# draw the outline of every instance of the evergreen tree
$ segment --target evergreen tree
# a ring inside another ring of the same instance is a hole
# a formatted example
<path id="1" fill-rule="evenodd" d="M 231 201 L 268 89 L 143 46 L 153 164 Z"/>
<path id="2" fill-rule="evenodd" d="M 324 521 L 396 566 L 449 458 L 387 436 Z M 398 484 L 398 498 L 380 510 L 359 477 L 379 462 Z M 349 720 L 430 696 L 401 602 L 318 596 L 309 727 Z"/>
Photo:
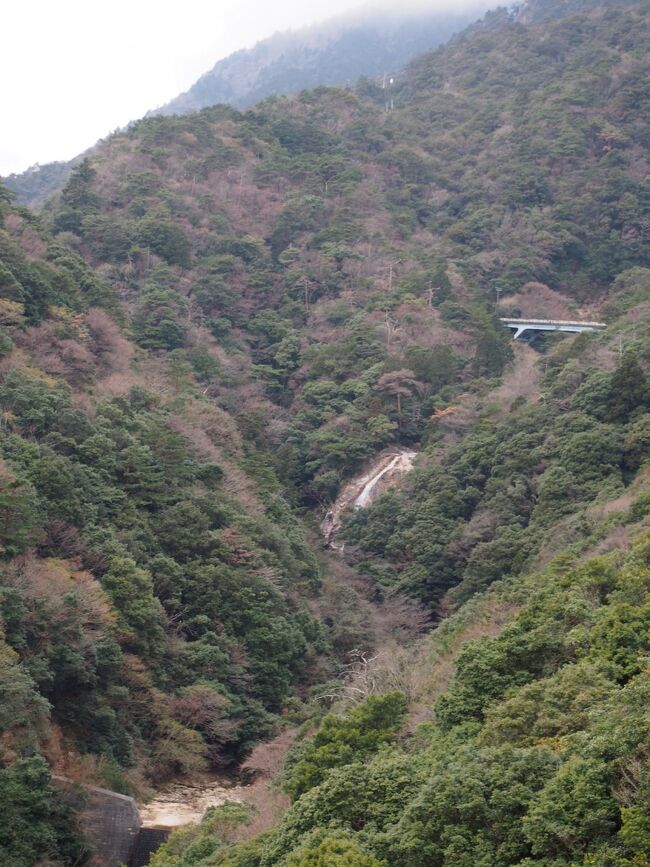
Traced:
<path id="1" fill-rule="evenodd" d="M 627 351 L 623 356 L 618 367 L 612 376 L 609 397 L 609 411 L 611 420 L 620 422 L 626 421 L 635 410 L 648 405 L 648 385 L 647 378 L 635 354 Z"/>

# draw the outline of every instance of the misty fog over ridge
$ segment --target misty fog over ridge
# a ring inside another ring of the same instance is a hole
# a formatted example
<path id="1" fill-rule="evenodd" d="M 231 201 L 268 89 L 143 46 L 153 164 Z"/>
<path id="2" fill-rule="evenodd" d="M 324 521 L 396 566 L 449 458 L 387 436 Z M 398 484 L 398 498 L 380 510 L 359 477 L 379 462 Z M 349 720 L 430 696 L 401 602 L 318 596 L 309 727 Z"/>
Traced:
<path id="1" fill-rule="evenodd" d="M 399 6 L 386 3 L 368 4 L 332 18 L 299 29 L 277 32 L 248 49 L 243 49 L 219 61 L 188 90 L 150 114 L 172 114 L 185 113 L 223 102 L 240 107 L 248 107 L 271 95 L 280 95 L 319 85 L 354 85 L 360 77 L 396 73 L 417 54 L 435 48 L 466 27 L 490 7 L 489 2 L 476 2 L 450 5 L 419 2 Z"/>
<path id="2" fill-rule="evenodd" d="M 272 95 L 287 94 L 322 85 L 354 86 L 360 78 L 397 74 L 413 57 L 439 46 L 474 24 L 492 29 L 514 21 L 521 24 L 569 15 L 595 4 L 587 0 L 531 0 L 506 6 L 479 0 L 458 3 L 442 2 L 409 2 L 399 5 L 385 1 L 353 6 L 342 13 L 340 3 L 330 2 L 326 8 L 338 13 L 305 25 L 296 17 L 296 27 L 281 27 L 284 20 L 280 14 L 273 21 L 279 25 L 272 34 L 256 41 L 255 30 L 241 36 L 238 44 L 246 46 L 234 51 L 213 51 L 220 59 L 185 91 L 152 109 L 150 101 L 129 117 L 128 101 L 124 102 L 121 123 L 111 124 L 110 113 L 101 90 L 93 98 L 85 99 L 83 113 L 76 110 L 66 116 L 65 89 L 58 88 L 56 98 L 28 113 L 20 104 L 20 124 L 11 122 L 11 105 L 5 107 L 6 128 L 11 132 L 25 125 L 22 135 L 29 142 L 45 142 L 53 149 L 24 162 L 31 166 L 14 174 L 7 173 L 17 164 L 10 154 L 17 149 L 9 134 L 5 136 L 0 151 L 0 172 L 5 171 L 5 180 L 20 204 L 39 208 L 64 185 L 73 167 L 94 145 L 84 148 L 77 130 L 78 148 L 69 147 L 64 159 L 52 153 L 58 136 L 75 137 L 69 128 L 83 121 L 101 133 L 94 144 L 103 141 L 102 130 L 124 128 L 142 116 L 186 113 L 223 102 L 244 109 Z M 182 27 L 176 38 L 168 67 L 181 67 L 188 42 L 194 45 L 195 31 L 184 40 Z M 244 0 L 230 22 L 236 31 L 240 21 L 246 21 L 248 14 Z M 76 66 L 74 87 L 69 87 L 78 103 L 84 95 Z M 127 88 L 117 91 L 121 100 L 137 79 L 143 78 L 141 66 Z M 211 61 L 204 47 L 196 43 L 196 55 L 206 58 L 204 67 Z M 2 95 L 7 101 L 17 95 L 11 90 Z M 611 0 L 611 5 L 625 4 L 626 0 Z M 154 68 L 149 69 L 149 78 L 157 78 Z M 86 133 L 86 142 L 92 142 L 92 132 Z M 316 18 L 323 7 L 318 7 L 313 13 Z"/>
<path id="3" fill-rule="evenodd" d="M 418 54 L 436 47 L 477 19 L 491 5 L 485 0 L 472 0 L 462 3 L 411 2 L 399 6 L 385 2 L 355 5 L 347 11 L 295 28 L 277 30 L 271 35 L 223 56 L 186 91 L 147 113 L 166 114 L 185 113 L 222 102 L 241 108 L 250 106 L 271 95 L 285 94 L 320 85 L 355 85 L 359 78 L 397 72 Z M 18 196 L 18 203 L 38 208 L 52 195 L 62 188 L 83 153 L 72 151 L 71 158 L 49 161 L 47 153 L 23 171 L 5 175 L 6 184 Z M 54 126 L 50 125 L 47 141 L 51 141 L 54 130 L 67 124 L 64 117 Z M 331 7 L 336 12 L 341 6 L 332 2 Z M 135 121 L 140 115 L 134 114 L 128 122 Z"/>
<path id="4" fill-rule="evenodd" d="M 9 38 L 0 57 L 0 70 L 4 81 L 12 83 L 3 90 L 2 103 L 5 134 L 0 145 L 0 175 L 23 171 L 29 165 L 69 159 L 111 131 L 122 127 L 186 90 L 216 62 L 281 32 L 297 32 L 309 25 L 321 26 L 328 20 L 345 13 L 351 21 L 368 15 L 405 16 L 426 9 L 434 11 L 447 8 L 453 14 L 488 6 L 474 3 L 409 3 L 406 8 L 385 3 L 359 5 L 352 0 L 317 0 L 307 5 L 294 0 L 282 0 L 258 9 L 251 0 L 223 0 L 216 6 L 201 0 L 187 0 L 180 9 L 174 0 L 153 5 L 152 0 L 143 0 L 135 5 L 116 0 L 109 13 L 97 8 L 89 10 L 77 0 L 63 0 L 35 17 L 24 7 L 14 3 L 3 15 L 3 25 Z M 23 63 L 26 53 L 31 63 Z"/>

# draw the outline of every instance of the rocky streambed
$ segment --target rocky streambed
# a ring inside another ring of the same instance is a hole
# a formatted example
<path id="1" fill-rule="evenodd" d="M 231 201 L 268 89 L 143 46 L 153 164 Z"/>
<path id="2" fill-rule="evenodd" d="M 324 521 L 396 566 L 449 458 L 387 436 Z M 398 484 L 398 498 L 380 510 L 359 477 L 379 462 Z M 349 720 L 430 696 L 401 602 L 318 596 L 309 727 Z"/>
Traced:
<path id="1" fill-rule="evenodd" d="M 208 780 L 194 784 L 172 784 L 156 793 L 153 799 L 139 807 L 140 818 L 143 827 L 150 828 L 172 829 L 190 823 L 198 823 L 209 806 L 220 806 L 227 801 L 244 802 L 245 786 L 229 786 L 222 780 Z"/>

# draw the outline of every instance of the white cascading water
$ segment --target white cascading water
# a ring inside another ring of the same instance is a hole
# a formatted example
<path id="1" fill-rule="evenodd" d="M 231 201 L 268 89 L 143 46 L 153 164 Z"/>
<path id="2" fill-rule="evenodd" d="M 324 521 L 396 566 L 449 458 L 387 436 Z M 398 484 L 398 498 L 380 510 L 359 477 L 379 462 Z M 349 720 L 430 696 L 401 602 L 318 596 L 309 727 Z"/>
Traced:
<path id="1" fill-rule="evenodd" d="M 327 512 L 321 524 L 321 528 L 327 544 L 334 548 L 342 548 L 333 541 L 336 533 L 340 527 L 342 514 L 347 508 L 367 508 L 382 491 L 399 481 L 399 479 L 413 468 L 413 462 L 417 453 L 409 450 L 382 454 L 366 472 L 346 483 L 335 502 Z"/>
<path id="2" fill-rule="evenodd" d="M 373 501 L 373 493 L 383 477 L 395 470 L 401 475 L 411 470 L 416 452 L 407 451 L 394 456 L 388 465 L 375 474 L 365 485 L 353 504 L 355 508 L 365 508 Z"/>

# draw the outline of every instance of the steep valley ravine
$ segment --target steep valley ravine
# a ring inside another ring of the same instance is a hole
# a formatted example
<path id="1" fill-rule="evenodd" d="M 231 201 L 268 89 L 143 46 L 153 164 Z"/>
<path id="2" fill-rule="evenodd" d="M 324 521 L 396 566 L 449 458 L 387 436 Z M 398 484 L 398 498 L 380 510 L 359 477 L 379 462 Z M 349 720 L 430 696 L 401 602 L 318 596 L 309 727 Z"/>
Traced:
<path id="1" fill-rule="evenodd" d="M 270 793 L 269 785 L 293 739 L 281 734 L 267 747 L 271 753 L 276 753 L 278 767 L 268 768 L 253 767 L 250 782 L 235 779 L 222 775 L 203 775 L 197 779 L 173 782 L 157 790 L 152 798 L 139 806 L 142 827 L 172 830 L 185 824 L 199 822 L 208 808 L 219 806 L 228 801 L 248 803 L 255 807 L 261 798 L 267 804 L 280 796 Z M 368 463 L 364 469 L 345 484 L 336 500 L 328 510 L 320 526 L 326 546 L 336 556 L 342 554 L 344 546 L 336 537 L 345 512 L 350 509 L 368 508 L 386 489 L 399 484 L 405 475 L 413 469 L 417 451 L 393 448 L 383 451 Z M 243 770 L 251 770 L 247 765 Z"/>

